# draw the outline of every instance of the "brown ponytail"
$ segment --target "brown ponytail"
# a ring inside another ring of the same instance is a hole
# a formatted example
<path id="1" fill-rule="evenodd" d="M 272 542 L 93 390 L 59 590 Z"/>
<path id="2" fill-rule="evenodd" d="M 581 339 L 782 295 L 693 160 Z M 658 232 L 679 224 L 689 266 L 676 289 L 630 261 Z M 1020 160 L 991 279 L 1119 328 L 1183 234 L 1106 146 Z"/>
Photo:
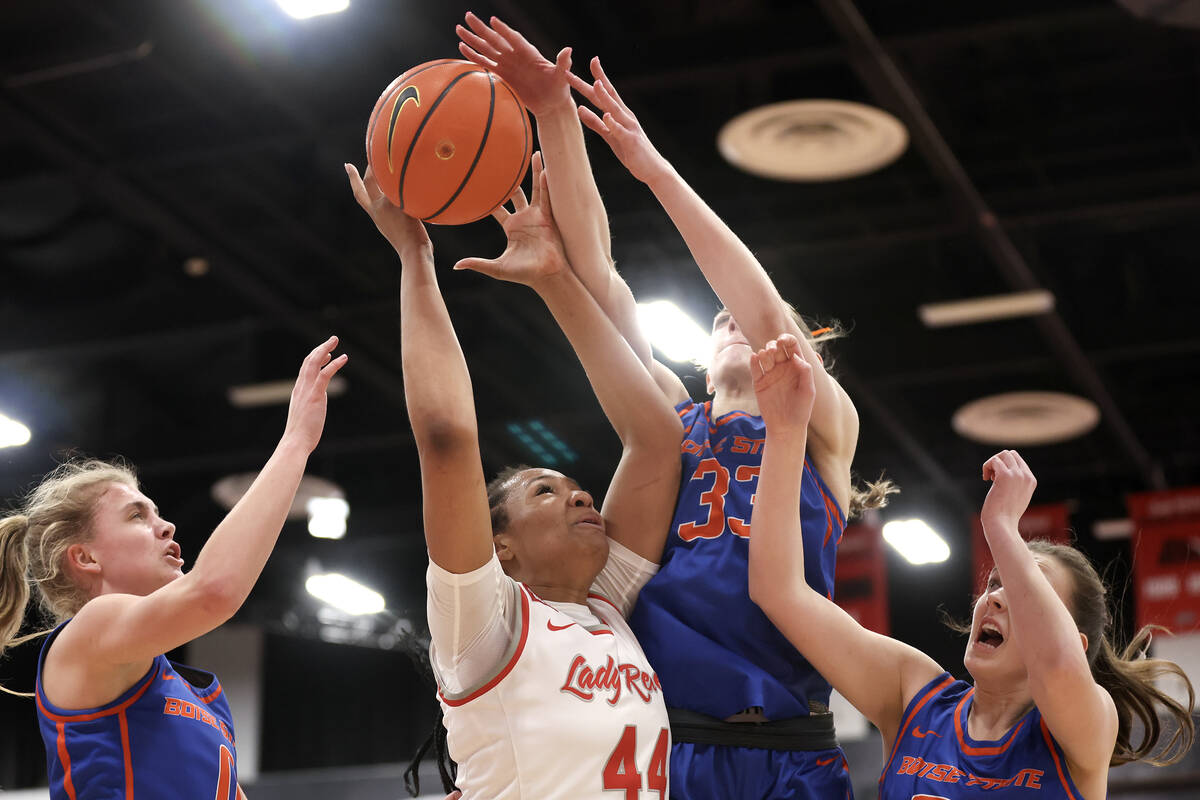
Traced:
<path id="1" fill-rule="evenodd" d="M 1036 540 L 1028 543 L 1030 551 L 1053 557 L 1071 573 L 1074 585 L 1070 610 L 1078 628 L 1088 638 L 1087 657 L 1094 680 L 1112 696 L 1118 713 L 1117 739 L 1110 764 L 1115 766 L 1135 761 L 1143 761 L 1156 766 L 1168 765 L 1181 759 L 1194 742 L 1195 730 L 1191 713 L 1195 703 L 1194 689 L 1183 670 L 1170 660 L 1145 657 L 1154 626 L 1145 626 L 1119 654 L 1113 645 L 1111 635 L 1112 620 L 1108 612 L 1106 588 L 1093 566 L 1081 552 L 1072 547 Z M 1181 680 L 1189 698 L 1186 706 L 1156 687 L 1156 679 L 1172 674 Z M 1169 740 L 1160 747 L 1159 742 L 1166 734 L 1159 716 L 1160 707 L 1176 723 Z M 1135 744 L 1132 740 L 1133 721 L 1136 717 L 1144 731 L 1141 741 Z"/>
<path id="2" fill-rule="evenodd" d="M 884 478 L 882 474 L 876 481 L 868 483 L 861 483 L 856 480 L 852 480 L 847 520 L 852 520 L 862 516 L 864 510 L 882 508 L 888 504 L 890 495 L 900 493 L 899 487 L 892 481 Z"/>

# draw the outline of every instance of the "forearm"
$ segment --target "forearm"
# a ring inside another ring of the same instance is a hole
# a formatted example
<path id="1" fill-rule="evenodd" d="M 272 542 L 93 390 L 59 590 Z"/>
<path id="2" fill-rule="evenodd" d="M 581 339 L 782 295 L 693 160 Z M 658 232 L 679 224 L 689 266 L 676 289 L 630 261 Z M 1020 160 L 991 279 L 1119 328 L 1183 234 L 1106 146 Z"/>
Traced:
<path id="1" fill-rule="evenodd" d="M 805 565 L 801 524 L 799 513 L 806 441 L 806 433 L 801 430 L 785 436 L 773 436 L 769 429 L 756 491 L 749 548 L 749 579 L 750 593 L 755 602 L 768 607 L 806 593 L 814 594 L 804 579 Z"/>
<path id="2" fill-rule="evenodd" d="M 1014 630 L 1020 630 L 1024 660 L 1032 682 L 1044 677 L 1051 680 L 1055 674 L 1076 673 L 1080 676 L 1090 675 L 1085 655 L 1080 645 L 1078 630 L 1071 615 L 1036 562 L 1014 524 L 984 523 L 984 533 L 1004 587 Z"/>
<path id="3" fill-rule="evenodd" d="M 291 507 L 309 456 L 308 449 L 285 436 L 246 493 L 213 532 L 197 557 L 187 579 L 207 588 L 203 595 L 219 601 L 231 615 L 248 596 L 272 551 Z"/>
<path id="4" fill-rule="evenodd" d="M 665 399 L 649 372 L 577 277 L 568 268 L 534 286 L 568 339 L 587 374 L 594 392 L 611 424 L 624 444 L 670 442 L 669 449 L 677 448 L 680 426 L 679 419 Z"/>
<path id="5" fill-rule="evenodd" d="M 663 160 L 662 166 L 647 184 L 682 236 L 697 265 L 720 300 L 731 312 L 753 347 L 759 348 L 783 332 L 790 332 L 805 340 L 769 277 L 753 254 L 706 202 L 685 182 L 672 165 Z"/>
<path id="6" fill-rule="evenodd" d="M 645 365 L 653 358 L 650 344 L 637 323 L 636 300 L 615 268 L 611 254 L 611 238 L 606 211 L 591 169 L 582 128 L 573 102 L 568 101 L 538 116 L 538 135 L 556 218 L 567 256 L 572 268 L 603 311 L 613 322 Z"/>
<path id="7" fill-rule="evenodd" d="M 418 447 L 449 432 L 460 431 L 463 437 L 474 440 L 476 435 L 475 413 L 470 379 L 465 360 L 437 282 L 432 253 L 424 248 L 414 248 L 402 254 L 401 294 L 401 352 L 406 406 Z"/>

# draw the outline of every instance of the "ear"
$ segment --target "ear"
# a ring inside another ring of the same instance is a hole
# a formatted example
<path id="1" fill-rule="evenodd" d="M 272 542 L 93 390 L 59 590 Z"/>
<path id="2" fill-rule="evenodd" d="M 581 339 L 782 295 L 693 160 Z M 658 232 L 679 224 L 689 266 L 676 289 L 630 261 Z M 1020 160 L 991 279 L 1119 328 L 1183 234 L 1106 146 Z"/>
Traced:
<path id="1" fill-rule="evenodd" d="M 708 395 L 713 395 L 715 392 L 715 386 L 710 372 L 706 370 L 705 372 L 706 390 Z"/>
<path id="2" fill-rule="evenodd" d="M 86 544 L 77 543 L 69 546 L 66 551 L 66 562 L 69 569 L 80 576 L 91 575 L 99 575 L 101 571 L 101 566 L 90 549 Z"/>
<path id="3" fill-rule="evenodd" d="M 1084 632 L 1080 631 L 1079 634 L 1080 639 L 1085 655 L 1087 652 L 1089 643 L 1088 638 Z"/>
<path id="4" fill-rule="evenodd" d="M 497 534 L 493 539 L 495 549 L 498 559 L 502 562 L 509 561 L 515 558 L 515 553 L 509 546 L 509 537 L 503 534 Z"/>

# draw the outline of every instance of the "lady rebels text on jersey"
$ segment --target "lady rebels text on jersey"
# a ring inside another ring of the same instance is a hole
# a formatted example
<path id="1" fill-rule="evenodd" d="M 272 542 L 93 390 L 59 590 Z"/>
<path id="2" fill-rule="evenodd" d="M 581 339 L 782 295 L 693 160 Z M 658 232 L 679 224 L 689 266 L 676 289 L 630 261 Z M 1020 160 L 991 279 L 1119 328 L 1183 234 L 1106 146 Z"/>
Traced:
<path id="1" fill-rule="evenodd" d="M 459 766 L 457 782 L 466 800 L 505 800 L 553 798 L 612 800 L 623 790 L 625 799 L 652 798 L 667 800 L 670 743 L 669 724 L 659 681 L 620 610 L 628 607 L 644 579 L 612 601 L 601 595 L 611 568 L 606 566 L 589 597 L 587 606 L 543 602 L 526 587 L 507 578 L 501 590 L 511 594 L 504 607 L 512 610 L 509 647 L 488 678 L 458 693 L 449 693 L 439 674 L 439 698 L 444 710 L 450 753 Z M 614 543 L 624 560 L 639 558 Z M 440 665 L 435 650 L 432 660 L 436 674 Z"/>

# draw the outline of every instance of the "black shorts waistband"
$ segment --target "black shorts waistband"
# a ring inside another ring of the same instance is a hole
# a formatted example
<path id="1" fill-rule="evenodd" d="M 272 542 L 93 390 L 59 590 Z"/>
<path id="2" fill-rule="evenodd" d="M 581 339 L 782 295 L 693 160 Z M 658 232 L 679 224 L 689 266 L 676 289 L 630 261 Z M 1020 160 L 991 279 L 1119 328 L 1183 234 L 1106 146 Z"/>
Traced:
<path id="1" fill-rule="evenodd" d="M 680 742 L 789 751 L 819 751 L 838 747 L 832 712 L 828 712 L 781 720 L 762 722 L 728 722 L 696 712 L 682 709 L 668 708 L 673 742 Z"/>

